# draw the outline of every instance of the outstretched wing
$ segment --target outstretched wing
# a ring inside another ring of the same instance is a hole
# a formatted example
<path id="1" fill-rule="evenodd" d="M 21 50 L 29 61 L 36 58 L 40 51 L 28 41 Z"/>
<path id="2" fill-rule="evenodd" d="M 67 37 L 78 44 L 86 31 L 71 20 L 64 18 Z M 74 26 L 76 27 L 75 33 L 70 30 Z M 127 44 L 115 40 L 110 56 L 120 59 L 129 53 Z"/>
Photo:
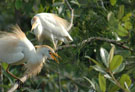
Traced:
<path id="1" fill-rule="evenodd" d="M 26 44 L 24 40 L 25 39 L 27 39 L 25 35 L 21 30 L 19 27 L 19 26 L 18 27 L 17 25 L 12 27 L 13 29 L 13 31 L 9 32 L 2 32 L 1 30 L 0 35 L 0 60 L 1 62 L 5 62 L 9 64 L 15 63 L 19 63 L 16 61 L 19 61 L 23 59 L 24 57 L 23 51 L 24 47 L 25 45 L 26 47 Z"/>
<path id="2" fill-rule="evenodd" d="M 3 35 L 2 39 L 1 37 L 0 40 L 0 60 L 1 62 L 5 62 L 9 64 L 16 63 L 16 62 L 21 60 L 25 57 L 24 56 L 22 52 L 22 49 L 18 47 L 19 38 L 18 40 L 15 36 L 11 36 L 11 34 L 7 37 Z"/>

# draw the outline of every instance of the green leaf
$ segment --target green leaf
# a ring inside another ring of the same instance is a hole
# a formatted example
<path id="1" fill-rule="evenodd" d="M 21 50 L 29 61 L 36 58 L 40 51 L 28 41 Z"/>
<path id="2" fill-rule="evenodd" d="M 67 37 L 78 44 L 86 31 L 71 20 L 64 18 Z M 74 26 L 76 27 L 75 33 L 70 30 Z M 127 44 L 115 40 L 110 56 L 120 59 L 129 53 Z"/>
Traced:
<path id="1" fill-rule="evenodd" d="M 109 22 L 114 21 L 115 17 L 113 12 L 109 12 L 107 16 L 107 19 Z"/>
<path id="2" fill-rule="evenodd" d="M 114 55 L 115 46 L 113 45 L 110 51 L 108 59 L 109 60 L 109 64 L 111 62 Z"/>
<path id="3" fill-rule="evenodd" d="M 78 5 L 79 8 L 81 6 L 79 2 L 76 0 L 71 0 L 70 2 L 73 4 Z"/>
<path id="4" fill-rule="evenodd" d="M 125 28 L 129 30 L 132 29 L 132 25 L 130 21 L 126 21 L 124 25 Z"/>
<path id="5" fill-rule="evenodd" d="M 123 17 L 124 13 L 124 5 L 121 5 L 119 9 L 118 18 L 121 19 Z"/>
<path id="6" fill-rule="evenodd" d="M 125 63 L 122 63 L 119 67 L 114 70 L 113 73 L 115 73 L 115 74 L 120 72 L 124 70 L 125 66 Z"/>
<path id="7" fill-rule="evenodd" d="M 115 32 L 117 32 L 119 36 L 127 36 L 128 35 L 128 31 L 123 27 L 119 24 L 118 26 L 118 30 Z"/>
<path id="8" fill-rule="evenodd" d="M 106 80 L 102 74 L 100 72 L 99 74 L 99 83 L 101 91 L 104 92 L 106 91 Z"/>
<path id="9" fill-rule="evenodd" d="M 109 67 L 109 61 L 108 63 L 109 59 L 108 61 L 108 55 L 109 55 L 107 51 L 103 48 L 100 48 L 100 55 L 103 62 L 106 66 L 107 67 Z"/>
<path id="10" fill-rule="evenodd" d="M 120 84 L 125 88 L 127 84 L 127 87 L 129 87 L 131 85 L 131 81 L 129 75 L 125 74 L 123 74 L 120 79 Z M 127 88 L 127 89 L 128 89 L 128 88 Z"/>
<path id="11" fill-rule="evenodd" d="M 123 60 L 123 57 L 119 55 L 117 55 L 113 57 L 112 61 L 111 61 L 109 66 L 111 71 L 115 70 L 116 68 L 120 66 Z"/>
<path id="12" fill-rule="evenodd" d="M 106 73 L 105 75 L 104 73 L 104 77 L 110 81 L 115 84 L 115 82 L 110 75 Z"/>
<path id="13" fill-rule="evenodd" d="M 105 70 L 99 66 L 97 65 L 91 66 L 93 69 L 99 72 L 106 74 Z"/>
<path id="14" fill-rule="evenodd" d="M 93 89 L 95 89 L 95 85 L 91 80 L 84 76 L 83 78 L 87 80 L 89 82 Z"/>
<path id="15" fill-rule="evenodd" d="M 125 15 L 122 19 L 122 21 L 129 21 L 131 16 L 132 16 L 132 13 L 129 13 Z"/>
<path id="16" fill-rule="evenodd" d="M 55 2 L 55 4 L 54 2 L 52 6 L 56 7 L 59 6 L 63 5 L 65 3 L 61 2 Z"/>
<path id="17" fill-rule="evenodd" d="M 16 0 L 15 2 L 15 6 L 18 11 L 22 6 L 22 0 Z"/>
<path id="18" fill-rule="evenodd" d="M 110 0 L 111 5 L 114 6 L 116 4 L 117 0 Z"/>
<path id="19" fill-rule="evenodd" d="M 8 66 L 8 64 L 4 62 L 1 63 L 4 70 L 6 70 Z"/>
<path id="20" fill-rule="evenodd" d="M 123 74 L 121 78 L 120 79 L 120 84 L 123 88 L 127 89 L 127 92 L 129 91 L 129 89 L 124 87 L 127 85 L 129 87 L 131 85 L 131 81 L 129 76 L 127 74 Z M 110 92 L 115 92 L 120 89 L 118 86 L 114 85 L 113 86 L 110 90 Z M 126 84 L 126 85 L 125 86 L 125 84 Z M 131 92 L 132 92 L 132 91 L 131 90 Z M 134 92 L 134 91 L 133 90 L 133 92 Z"/>
<path id="21" fill-rule="evenodd" d="M 116 91 L 120 89 L 118 86 L 114 85 L 113 85 L 110 90 L 109 92 L 118 92 Z"/>
<path id="22" fill-rule="evenodd" d="M 101 67 L 104 67 L 99 63 L 97 63 L 99 62 L 95 60 L 88 56 L 85 56 L 85 58 L 87 58 L 97 65 Z"/>

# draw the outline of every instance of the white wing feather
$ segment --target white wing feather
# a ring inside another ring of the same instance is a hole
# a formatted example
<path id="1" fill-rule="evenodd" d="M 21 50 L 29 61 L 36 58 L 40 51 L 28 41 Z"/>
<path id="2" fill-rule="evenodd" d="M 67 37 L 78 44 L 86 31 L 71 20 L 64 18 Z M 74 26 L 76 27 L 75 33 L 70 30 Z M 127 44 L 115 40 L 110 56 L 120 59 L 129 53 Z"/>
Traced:
<path id="1" fill-rule="evenodd" d="M 71 36 L 69 34 L 64 26 L 57 21 L 56 20 L 53 16 L 52 14 L 48 13 L 41 13 L 36 15 L 38 17 L 39 17 L 43 27 L 44 27 L 45 30 L 53 34 L 54 35 L 56 35 L 58 37 L 70 37 L 68 38 L 72 41 L 73 40 Z"/>
<path id="2" fill-rule="evenodd" d="M 24 58 L 24 53 L 23 55 L 22 50 L 23 48 L 17 46 L 18 41 L 15 37 L 9 36 L 8 38 L 4 37 L 6 38 L 0 38 L 0 60 L 1 62 L 5 62 L 9 64 L 16 63 Z"/>

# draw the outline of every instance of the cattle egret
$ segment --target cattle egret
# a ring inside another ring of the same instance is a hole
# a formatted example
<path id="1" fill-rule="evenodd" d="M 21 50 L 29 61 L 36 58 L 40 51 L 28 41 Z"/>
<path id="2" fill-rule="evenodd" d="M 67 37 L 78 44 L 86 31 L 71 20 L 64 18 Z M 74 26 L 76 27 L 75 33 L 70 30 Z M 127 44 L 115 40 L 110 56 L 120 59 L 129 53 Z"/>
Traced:
<path id="1" fill-rule="evenodd" d="M 43 66 L 43 64 L 47 58 L 52 59 L 58 62 L 59 61 L 55 58 L 58 57 L 59 57 L 57 53 L 55 53 L 53 49 L 50 47 L 46 45 L 35 46 L 35 48 L 33 45 L 27 38 L 25 34 L 23 33 L 19 27 L 20 26 L 14 26 L 13 28 L 13 32 L 9 33 L 10 32 L 0 32 L 0 62 L 6 62 L 8 64 L 8 68 L 6 70 L 10 75 L 19 80 L 20 79 L 8 71 L 9 66 L 11 65 L 15 65 L 24 64 L 22 63 L 27 62 L 25 66 L 26 70 L 26 74 L 30 75 L 28 76 L 33 76 L 39 73 L 41 70 Z"/>
<path id="2" fill-rule="evenodd" d="M 34 33 L 40 43 L 41 43 L 45 40 L 49 40 L 53 43 L 55 50 L 58 42 L 58 41 L 66 43 L 73 41 L 72 37 L 71 37 L 67 31 L 70 31 L 68 30 L 69 24 L 65 19 L 61 18 L 54 14 L 50 13 L 40 13 L 38 14 L 37 14 L 32 18 L 31 23 L 32 26 L 31 31 L 34 30 Z"/>

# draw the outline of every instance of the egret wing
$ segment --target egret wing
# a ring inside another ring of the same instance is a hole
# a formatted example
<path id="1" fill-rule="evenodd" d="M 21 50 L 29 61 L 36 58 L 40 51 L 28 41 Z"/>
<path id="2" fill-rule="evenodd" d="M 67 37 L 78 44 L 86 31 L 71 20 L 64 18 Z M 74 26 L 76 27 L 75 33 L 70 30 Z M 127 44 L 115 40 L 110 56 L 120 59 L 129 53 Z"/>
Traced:
<path id="1" fill-rule="evenodd" d="M 38 14 L 35 16 L 39 17 L 40 21 L 41 21 L 42 25 L 46 31 L 47 31 L 54 34 L 55 36 L 60 37 L 58 36 L 67 38 L 71 41 L 73 41 L 72 37 L 70 36 L 66 29 L 61 23 L 62 22 L 58 22 L 58 17 L 56 20 L 54 16 L 54 15 L 46 13 L 42 13 Z"/>
<path id="2" fill-rule="evenodd" d="M 10 37 L 6 38 L 8 37 L 0 38 L 0 60 L 1 62 L 5 62 L 9 64 L 16 63 L 18 61 L 22 60 L 24 58 L 24 54 L 22 52 L 23 49 L 20 47 L 18 45 L 19 40 L 14 37 L 8 36 Z"/>

